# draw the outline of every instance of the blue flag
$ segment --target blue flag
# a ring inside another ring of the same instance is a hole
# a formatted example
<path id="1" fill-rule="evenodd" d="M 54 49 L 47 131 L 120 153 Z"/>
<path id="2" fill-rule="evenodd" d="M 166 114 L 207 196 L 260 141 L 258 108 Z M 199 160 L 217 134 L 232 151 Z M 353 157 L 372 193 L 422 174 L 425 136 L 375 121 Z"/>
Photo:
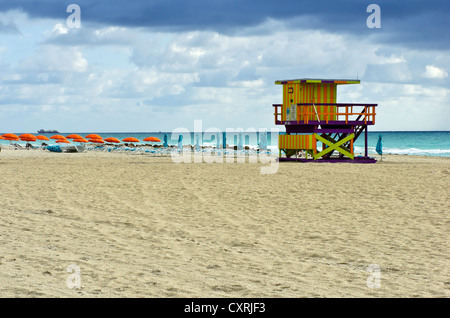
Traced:
<path id="1" fill-rule="evenodd" d="M 183 139 L 183 135 L 180 134 L 179 136 L 178 143 L 178 148 L 181 149 L 182 149 L 183 145 L 182 141 Z"/>
<path id="2" fill-rule="evenodd" d="M 222 144 L 224 150 L 225 148 L 226 150 L 226 133 L 225 132 L 221 132 L 223 133 L 223 146 Z"/>
<path id="3" fill-rule="evenodd" d="M 382 135 L 379 135 L 378 137 L 378 141 L 376 147 L 376 149 L 375 149 L 378 154 L 381 155 L 382 155 Z"/>

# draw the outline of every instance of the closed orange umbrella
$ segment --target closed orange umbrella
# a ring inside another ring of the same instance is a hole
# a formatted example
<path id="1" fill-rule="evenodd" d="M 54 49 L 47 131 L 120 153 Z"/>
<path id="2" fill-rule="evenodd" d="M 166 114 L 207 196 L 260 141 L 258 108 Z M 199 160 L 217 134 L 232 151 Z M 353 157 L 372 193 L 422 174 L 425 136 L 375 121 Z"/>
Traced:
<path id="1" fill-rule="evenodd" d="M 126 142 L 141 142 L 136 138 L 132 137 L 128 137 L 126 138 L 125 138 L 121 141 Z"/>
<path id="2" fill-rule="evenodd" d="M 105 138 L 104 141 L 109 142 L 116 143 L 120 143 L 120 140 L 116 139 L 118 138 L 111 137 L 107 137 L 109 138 Z"/>
<path id="3" fill-rule="evenodd" d="M 161 140 L 159 138 L 155 137 L 148 137 L 142 140 L 146 141 L 157 142 L 161 142 Z"/>
<path id="4" fill-rule="evenodd" d="M 85 137 L 85 138 L 92 139 L 103 139 L 102 137 L 96 134 L 90 134 L 86 136 Z"/>

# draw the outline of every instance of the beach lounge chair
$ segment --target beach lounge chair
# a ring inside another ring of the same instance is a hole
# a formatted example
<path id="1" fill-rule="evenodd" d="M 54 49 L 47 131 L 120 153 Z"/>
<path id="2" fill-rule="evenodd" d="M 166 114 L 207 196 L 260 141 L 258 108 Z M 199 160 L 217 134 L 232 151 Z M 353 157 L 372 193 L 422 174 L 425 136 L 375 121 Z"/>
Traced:
<path id="1" fill-rule="evenodd" d="M 63 152 L 70 153 L 76 153 L 78 152 L 78 148 L 77 150 L 76 146 L 68 146 L 70 147 L 65 147 L 63 150 Z"/>
<path id="2" fill-rule="evenodd" d="M 83 144 L 78 145 L 74 146 L 77 148 L 78 152 L 85 152 L 86 150 L 86 146 Z"/>

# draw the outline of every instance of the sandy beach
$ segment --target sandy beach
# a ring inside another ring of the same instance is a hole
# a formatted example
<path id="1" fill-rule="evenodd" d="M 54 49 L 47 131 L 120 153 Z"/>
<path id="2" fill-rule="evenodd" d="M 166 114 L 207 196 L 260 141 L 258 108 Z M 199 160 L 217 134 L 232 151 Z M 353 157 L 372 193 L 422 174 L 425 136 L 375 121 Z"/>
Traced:
<path id="1" fill-rule="evenodd" d="M 41 150 L 17 150 L 3 149 L 0 153 L 0 295 L 4 297 L 342 297 L 450 297 L 449 210 L 450 158 L 388 155 L 375 164 L 281 163 L 275 174 L 260 174 L 262 163 L 174 163 L 171 158 L 132 154 L 95 152 L 79 153 L 52 153 Z M 380 280 L 372 280 L 375 272 Z"/>

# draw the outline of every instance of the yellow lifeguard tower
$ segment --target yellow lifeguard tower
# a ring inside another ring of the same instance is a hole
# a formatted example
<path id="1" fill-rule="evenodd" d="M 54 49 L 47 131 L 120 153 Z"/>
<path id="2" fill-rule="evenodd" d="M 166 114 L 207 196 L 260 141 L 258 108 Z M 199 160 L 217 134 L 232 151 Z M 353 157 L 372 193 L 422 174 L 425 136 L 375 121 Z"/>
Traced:
<path id="1" fill-rule="evenodd" d="M 275 111 L 275 125 L 285 125 L 287 133 L 279 135 L 280 162 L 290 160 L 296 161 L 337 162 L 349 162 L 370 163 L 377 161 L 373 158 L 369 158 L 367 154 L 367 125 L 375 125 L 375 108 L 377 104 L 336 103 L 337 97 L 337 85 L 360 84 L 360 80 L 330 79 L 318 79 L 305 78 L 290 80 L 279 80 L 274 83 L 283 86 L 283 104 L 273 104 Z M 363 131 L 365 134 L 365 152 L 364 156 L 355 157 L 353 144 Z M 317 148 L 318 143 L 323 143 L 320 152 Z"/>

